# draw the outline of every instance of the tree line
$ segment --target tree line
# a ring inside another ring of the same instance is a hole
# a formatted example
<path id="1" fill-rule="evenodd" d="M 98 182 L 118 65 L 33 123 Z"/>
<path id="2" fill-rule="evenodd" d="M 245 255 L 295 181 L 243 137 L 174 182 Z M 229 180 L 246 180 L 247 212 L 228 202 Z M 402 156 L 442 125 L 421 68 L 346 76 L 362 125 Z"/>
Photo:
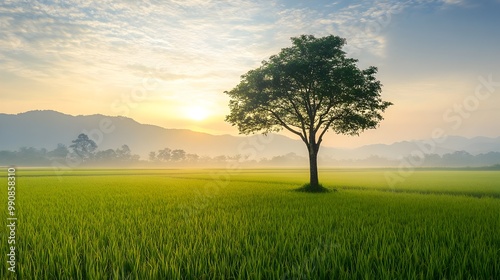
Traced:
<path id="1" fill-rule="evenodd" d="M 15 164 L 41 166 L 49 166 L 51 162 L 72 159 L 73 162 L 80 162 L 81 164 L 100 163 L 132 163 L 139 162 L 140 158 L 139 155 L 132 154 L 131 150 L 128 145 L 123 145 L 119 148 L 115 149 L 97 150 L 97 144 L 86 135 L 82 133 L 68 146 L 61 143 L 57 144 L 56 148 L 50 151 L 45 148 L 23 147 L 16 151 L 0 151 L 0 164 L 4 164 L 8 165 Z"/>
<path id="2" fill-rule="evenodd" d="M 233 156 L 222 155 L 213 157 L 199 155 L 187 152 L 181 149 L 175 149 L 165 148 L 155 151 L 150 152 L 147 160 L 141 160 L 140 156 L 133 153 L 128 145 L 124 144 L 120 147 L 115 149 L 111 149 L 99 150 L 97 144 L 85 134 L 81 133 L 69 146 L 59 143 L 55 149 L 49 151 L 45 148 L 22 147 L 16 151 L 0 151 L 0 164 L 5 165 L 50 166 L 52 162 L 57 161 L 62 162 L 66 160 L 80 163 L 77 165 L 123 165 L 146 164 L 158 165 L 167 164 L 173 165 L 180 164 L 216 164 L 239 160 L 243 158 L 241 155 Z"/>
<path id="3" fill-rule="evenodd" d="M 224 164 L 236 162 L 251 166 L 307 166 L 309 158 L 291 153 L 270 158 L 251 159 L 243 155 L 221 155 L 213 157 L 205 156 L 189 153 L 181 149 L 175 149 L 165 148 L 149 153 L 147 160 L 141 160 L 140 156 L 132 153 L 128 145 L 124 144 L 120 148 L 99 150 L 97 144 L 84 134 L 80 134 L 69 146 L 59 143 L 56 148 L 50 151 L 44 148 L 23 147 L 16 151 L 0 151 L 0 165 L 9 165 L 51 166 L 51 162 L 77 158 L 82 165 L 159 165 L 185 165 L 189 166 L 204 165 L 217 165 L 224 166 Z M 442 155 L 434 154 L 427 154 L 422 158 L 415 158 L 405 157 L 401 160 L 389 159 L 375 155 L 364 159 L 336 159 L 330 156 L 319 157 L 318 162 L 325 166 L 354 166 L 393 167 L 399 165 L 402 161 L 411 162 L 420 162 L 419 167 L 474 167 L 495 166 L 500 164 L 500 152 L 490 152 L 485 154 L 473 155 L 464 151 L 458 151 Z"/>

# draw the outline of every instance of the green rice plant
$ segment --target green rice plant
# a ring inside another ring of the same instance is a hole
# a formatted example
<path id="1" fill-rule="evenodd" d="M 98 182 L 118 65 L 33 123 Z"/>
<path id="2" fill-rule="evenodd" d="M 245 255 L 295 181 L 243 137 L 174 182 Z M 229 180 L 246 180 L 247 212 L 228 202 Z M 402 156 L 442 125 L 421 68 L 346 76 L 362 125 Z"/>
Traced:
<path id="1" fill-rule="evenodd" d="M 320 194 L 294 192 L 308 178 L 307 170 L 287 169 L 226 171 L 228 170 L 188 170 L 74 170 L 58 176 L 51 170 L 19 170 L 17 179 L 18 255 L 16 274 L 10 273 L 5 265 L 0 266 L 0 279 L 115 279 L 499 279 L 500 273 L 500 172 L 466 171 L 417 171 L 393 191 L 385 182 L 384 173 L 388 170 L 322 170 L 323 186 L 339 191 Z M 6 187 L 1 189 L 0 205 L 7 205 Z M 8 249 L 7 241 L 2 237 L 0 249 L 4 257 Z M 2 220 L 6 221 L 6 212 L 2 211 Z"/>

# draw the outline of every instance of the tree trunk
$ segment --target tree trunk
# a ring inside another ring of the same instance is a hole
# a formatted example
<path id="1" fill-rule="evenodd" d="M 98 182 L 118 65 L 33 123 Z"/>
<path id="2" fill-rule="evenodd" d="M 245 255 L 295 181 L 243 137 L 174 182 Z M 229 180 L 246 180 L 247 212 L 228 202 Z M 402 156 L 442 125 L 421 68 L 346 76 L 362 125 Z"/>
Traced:
<path id="1" fill-rule="evenodd" d="M 311 189 L 314 189 L 319 188 L 318 168 L 317 159 L 318 149 L 314 147 L 309 148 L 309 153 L 310 173 L 310 185 Z"/>

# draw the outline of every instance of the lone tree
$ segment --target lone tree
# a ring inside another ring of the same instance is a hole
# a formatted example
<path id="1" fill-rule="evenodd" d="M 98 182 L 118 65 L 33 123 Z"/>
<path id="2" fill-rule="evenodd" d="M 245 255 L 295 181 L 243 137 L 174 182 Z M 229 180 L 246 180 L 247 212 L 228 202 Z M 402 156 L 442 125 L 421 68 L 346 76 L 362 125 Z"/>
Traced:
<path id="1" fill-rule="evenodd" d="M 97 144 L 92 140 L 86 135 L 86 134 L 82 133 L 78 135 L 77 139 L 73 140 L 72 143 L 69 147 L 72 148 L 73 152 L 77 154 L 80 159 L 84 162 L 85 162 L 92 158 L 94 154 L 93 154 L 97 147 Z"/>
<path id="2" fill-rule="evenodd" d="M 225 92 L 230 98 L 229 106 L 230 114 L 226 116 L 226 121 L 239 128 L 240 133 L 247 134 L 259 132 L 267 133 L 280 131 L 284 128 L 296 135 L 307 145 L 310 167 L 310 183 L 304 187 L 308 191 L 322 191 L 323 187 L 319 184 L 317 160 L 317 155 L 325 133 L 330 129 L 338 134 L 357 135 L 365 130 L 376 128 L 383 118 L 381 114 L 392 104 L 381 99 L 381 84 L 375 77 L 378 68 L 372 66 L 364 70 L 359 69 L 356 64 L 358 60 L 347 57 L 342 48 L 346 43 L 345 39 L 332 35 L 320 38 L 309 35 L 291 38 L 292 46 L 281 50 L 279 54 L 271 56 L 268 61 L 263 61 L 261 66 L 242 75 L 240 83 L 233 89 Z"/>

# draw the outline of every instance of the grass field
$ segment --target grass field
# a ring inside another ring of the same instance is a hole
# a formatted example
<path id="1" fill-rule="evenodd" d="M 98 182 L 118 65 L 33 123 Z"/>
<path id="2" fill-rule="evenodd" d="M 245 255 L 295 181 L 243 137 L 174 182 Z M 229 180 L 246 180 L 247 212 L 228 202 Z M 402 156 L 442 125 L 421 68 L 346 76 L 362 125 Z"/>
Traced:
<path id="1" fill-rule="evenodd" d="M 320 171 L 320 179 L 324 186 L 337 191 L 321 194 L 311 194 L 292 191 L 307 182 L 308 172 L 301 169 L 227 170 L 76 170 L 57 175 L 51 170 L 19 170 L 17 174 L 16 212 L 18 219 L 16 237 L 17 265 L 15 274 L 7 270 L 6 255 L 9 250 L 6 237 L 7 229 L 3 226 L 0 248 L 4 259 L 0 272 L 0 279 L 78 279 L 500 279 L 500 171 L 417 171 L 396 186 L 388 186 L 386 174 L 397 171 L 378 169 L 337 169 Z M 1 175 L 1 189 L 2 221 L 7 219 L 7 182 L 5 169 Z"/>

